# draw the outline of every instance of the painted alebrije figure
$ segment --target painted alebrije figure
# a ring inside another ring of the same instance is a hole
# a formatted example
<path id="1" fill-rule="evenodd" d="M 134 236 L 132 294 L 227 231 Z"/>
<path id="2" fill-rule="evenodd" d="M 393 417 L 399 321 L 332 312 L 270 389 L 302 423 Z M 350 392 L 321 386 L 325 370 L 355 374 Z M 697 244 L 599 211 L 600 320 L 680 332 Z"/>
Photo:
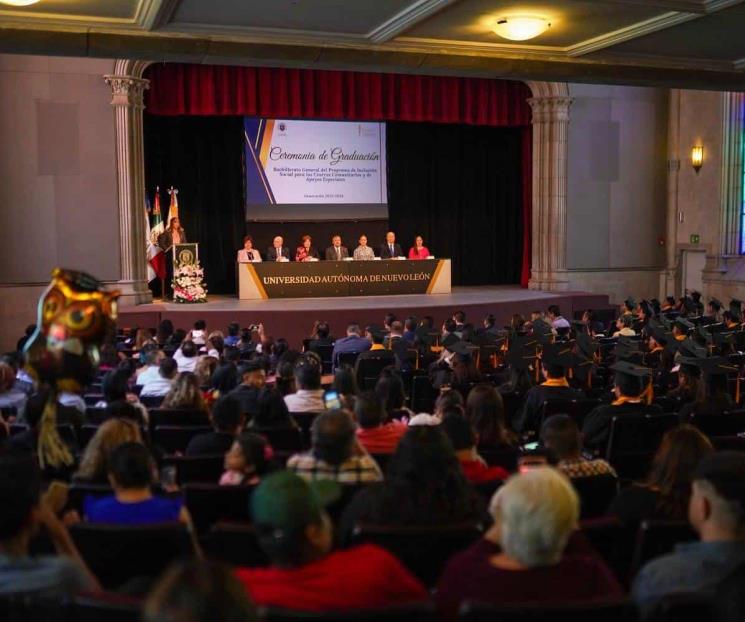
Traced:
<path id="1" fill-rule="evenodd" d="M 41 296 L 38 304 L 37 329 L 29 339 L 25 348 L 27 370 L 41 388 L 49 388 L 49 397 L 40 423 L 38 445 L 38 457 L 41 468 L 50 467 L 70 466 L 74 462 L 71 452 L 61 440 L 56 429 L 56 406 L 58 393 L 64 391 L 78 392 L 93 380 L 100 358 L 100 346 L 113 335 L 117 313 L 118 291 L 106 291 L 101 283 L 86 273 L 57 268 L 53 272 L 50 284 Z"/>

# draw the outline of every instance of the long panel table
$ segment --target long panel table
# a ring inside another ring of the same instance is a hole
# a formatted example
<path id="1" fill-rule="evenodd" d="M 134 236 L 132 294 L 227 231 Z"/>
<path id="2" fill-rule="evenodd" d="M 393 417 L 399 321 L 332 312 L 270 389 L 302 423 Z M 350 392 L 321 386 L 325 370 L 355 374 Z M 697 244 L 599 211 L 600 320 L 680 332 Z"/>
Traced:
<path id="1" fill-rule="evenodd" d="M 365 296 L 407 294 L 430 294 L 451 293 L 451 259 L 429 259 L 424 260 L 325 261 L 309 262 L 282 262 L 240 263 L 237 267 L 239 286 L 239 298 L 247 300 L 254 299 Z"/>

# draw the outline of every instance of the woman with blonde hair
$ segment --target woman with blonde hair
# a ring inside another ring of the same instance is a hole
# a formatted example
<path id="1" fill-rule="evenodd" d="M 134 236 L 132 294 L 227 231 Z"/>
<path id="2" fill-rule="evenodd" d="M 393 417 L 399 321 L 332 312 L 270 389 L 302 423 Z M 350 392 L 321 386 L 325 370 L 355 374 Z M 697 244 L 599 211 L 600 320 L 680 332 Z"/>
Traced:
<path id="1" fill-rule="evenodd" d="M 166 395 L 160 409 L 180 409 L 199 410 L 206 411 L 206 406 L 200 388 L 200 384 L 196 374 L 189 372 L 183 372 L 177 376 L 170 391 Z"/>
<path id="2" fill-rule="evenodd" d="M 78 470 L 72 478 L 76 481 L 95 484 L 108 484 L 108 462 L 110 454 L 115 448 L 124 443 L 133 442 L 142 443 L 142 436 L 139 426 L 135 421 L 125 418 L 118 418 L 105 421 L 98 429 L 86 447 Z"/>
<path id="3" fill-rule="evenodd" d="M 198 362 L 194 373 L 196 376 L 200 388 L 204 390 L 211 388 L 211 378 L 217 368 L 219 362 L 218 358 L 211 356 L 203 356 Z"/>

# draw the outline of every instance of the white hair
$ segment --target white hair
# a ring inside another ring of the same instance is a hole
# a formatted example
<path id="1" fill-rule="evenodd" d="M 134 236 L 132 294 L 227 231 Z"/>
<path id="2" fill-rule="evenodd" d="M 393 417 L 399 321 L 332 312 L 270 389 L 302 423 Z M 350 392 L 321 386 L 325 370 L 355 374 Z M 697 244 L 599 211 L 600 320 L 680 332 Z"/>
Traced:
<path id="1" fill-rule="evenodd" d="M 506 554 L 529 568 L 554 564 L 558 563 L 572 531 L 576 528 L 579 517 L 579 499 L 569 480 L 555 468 L 541 467 L 513 476 L 493 497 L 490 504 L 490 511 L 498 529 L 500 545 Z"/>

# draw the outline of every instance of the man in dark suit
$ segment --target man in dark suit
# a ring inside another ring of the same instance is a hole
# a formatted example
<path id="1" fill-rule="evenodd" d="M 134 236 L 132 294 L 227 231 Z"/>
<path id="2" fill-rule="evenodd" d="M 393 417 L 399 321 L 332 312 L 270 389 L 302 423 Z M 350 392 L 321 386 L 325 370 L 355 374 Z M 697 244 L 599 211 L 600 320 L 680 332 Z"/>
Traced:
<path id="1" fill-rule="evenodd" d="M 369 350 L 371 346 L 371 342 L 367 339 L 361 336 L 361 330 L 359 324 L 353 323 L 347 327 L 346 337 L 338 339 L 334 342 L 334 346 L 332 358 L 334 370 L 338 367 L 338 355 L 344 353 L 361 353 Z"/>
<path id="2" fill-rule="evenodd" d="M 379 255 L 382 259 L 389 259 L 402 256 L 403 254 L 400 245 L 395 242 L 395 235 L 391 230 L 386 235 L 386 242 L 380 246 Z"/>
<path id="3" fill-rule="evenodd" d="M 289 248 L 283 246 L 283 238 L 280 236 L 276 236 L 273 241 L 273 246 L 268 249 L 266 255 L 266 261 L 290 261 L 291 259 Z"/>
<path id="4" fill-rule="evenodd" d="M 335 260 L 340 261 L 349 257 L 348 247 L 342 246 L 342 241 L 340 235 L 334 235 L 332 239 L 332 245 L 325 250 L 325 259 L 331 261 Z"/>
<path id="5" fill-rule="evenodd" d="M 392 322 L 390 333 L 388 339 L 388 349 L 394 353 L 396 361 L 396 367 L 404 371 L 409 371 L 415 369 L 417 353 L 412 343 L 406 340 L 403 335 L 403 323 L 397 320 Z"/>

